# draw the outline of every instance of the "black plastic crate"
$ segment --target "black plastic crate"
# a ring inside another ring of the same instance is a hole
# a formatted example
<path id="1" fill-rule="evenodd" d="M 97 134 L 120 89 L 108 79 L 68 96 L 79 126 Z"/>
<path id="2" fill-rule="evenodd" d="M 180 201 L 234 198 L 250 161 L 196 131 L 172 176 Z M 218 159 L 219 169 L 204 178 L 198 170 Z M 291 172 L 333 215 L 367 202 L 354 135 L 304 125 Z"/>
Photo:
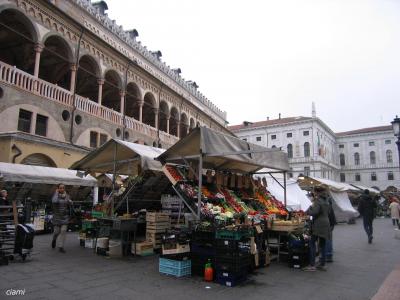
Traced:
<path id="1" fill-rule="evenodd" d="M 215 231 L 193 231 L 192 234 L 191 240 L 194 241 L 201 243 L 208 244 L 206 243 L 212 244 L 214 243 L 215 237 Z"/>
<path id="2" fill-rule="evenodd" d="M 164 258 L 172 260 L 181 261 L 187 260 L 191 260 L 192 256 L 190 252 L 187 253 L 171 254 L 164 255 L 160 255 L 161 258 Z"/>
<path id="3" fill-rule="evenodd" d="M 250 252 L 250 242 L 249 240 L 245 241 L 232 240 L 226 239 L 216 239 L 215 242 L 215 247 L 217 248 L 217 252 L 219 253 L 230 252 Z"/>
<path id="4" fill-rule="evenodd" d="M 223 249 L 217 249 L 216 256 L 219 258 L 235 260 L 240 259 L 246 257 L 250 257 L 250 251 L 249 249 L 244 250 L 230 251 L 223 251 Z"/>
<path id="5" fill-rule="evenodd" d="M 192 242 L 191 245 L 191 252 L 199 255 L 210 256 L 215 256 L 216 254 L 216 248 L 213 246 L 204 245 L 204 244 L 196 242 Z"/>
<path id="6" fill-rule="evenodd" d="M 251 266 L 251 255 L 233 259 L 232 258 L 216 257 L 215 268 L 217 271 L 228 272 L 232 272 L 234 273 L 239 272 L 243 270 L 248 270 Z"/>
<path id="7" fill-rule="evenodd" d="M 221 272 L 217 272 L 216 275 L 215 282 L 220 283 L 218 284 L 224 285 L 229 287 L 233 287 L 238 285 L 246 281 L 247 277 L 247 274 L 243 274 L 234 276 L 224 276 L 224 274 L 229 274 L 227 273 Z"/>

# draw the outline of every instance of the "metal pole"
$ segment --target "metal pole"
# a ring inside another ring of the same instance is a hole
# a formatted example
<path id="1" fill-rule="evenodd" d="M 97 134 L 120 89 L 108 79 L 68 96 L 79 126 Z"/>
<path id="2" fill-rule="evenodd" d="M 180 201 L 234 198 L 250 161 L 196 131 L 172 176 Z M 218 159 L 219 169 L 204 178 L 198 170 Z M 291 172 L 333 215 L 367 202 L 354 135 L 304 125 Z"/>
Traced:
<path id="1" fill-rule="evenodd" d="M 286 185 L 286 172 L 283 172 L 284 178 L 283 177 L 284 181 L 284 204 L 286 208 L 287 205 L 287 200 Z"/>
<path id="2" fill-rule="evenodd" d="M 114 198 L 116 182 L 116 161 L 117 147 L 117 143 L 115 143 L 113 157 L 114 164 L 113 165 L 113 179 L 112 186 L 111 201 L 111 216 L 114 216 Z"/>
<path id="3" fill-rule="evenodd" d="M 200 220 L 201 208 L 201 199 L 202 193 L 201 189 L 202 185 L 202 175 L 203 161 L 203 157 L 204 156 L 200 155 L 199 160 L 199 174 L 198 181 L 199 185 L 198 190 L 198 210 L 197 214 L 198 220 Z"/>

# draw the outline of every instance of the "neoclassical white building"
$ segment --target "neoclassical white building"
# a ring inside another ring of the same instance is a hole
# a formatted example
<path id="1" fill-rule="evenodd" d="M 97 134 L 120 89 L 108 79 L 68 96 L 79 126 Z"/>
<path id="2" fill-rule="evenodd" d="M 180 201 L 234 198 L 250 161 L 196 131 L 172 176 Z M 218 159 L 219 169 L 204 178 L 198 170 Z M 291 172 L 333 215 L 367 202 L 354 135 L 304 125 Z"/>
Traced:
<path id="1" fill-rule="evenodd" d="M 300 174 L 303 174 L 371 187 L 375 187 L 384 190 L 390 187 L 400 188 L 399 158 L 397 152 L 397 148 L 391 125 L 361 129 L 345 132 L 335 133 L 321 120 L 316 116 L 314 110 L 313 117 L 295 117 L 272 119 L 253 123 L 249 122 L 227 127 L 239 137 L 253 143 L 259 144 L 270 148 L 277 147 L 288 153 L 291 170 L 288 175 L 296 177 Z"/>

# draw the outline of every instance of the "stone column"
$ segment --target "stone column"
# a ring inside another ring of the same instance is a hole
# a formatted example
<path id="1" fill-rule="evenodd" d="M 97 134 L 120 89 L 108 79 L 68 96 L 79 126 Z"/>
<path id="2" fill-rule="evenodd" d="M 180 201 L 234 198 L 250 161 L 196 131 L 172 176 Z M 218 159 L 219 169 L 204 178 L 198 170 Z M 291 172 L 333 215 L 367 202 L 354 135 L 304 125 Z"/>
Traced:
<path id="1" fill-rule="evenodd" d="M 166 125 L 167 128 L 166 129 L 168 134 L 170 134 L 170 116 L 167 116 L 166 119 L 167 125 L 166 123 L 167 127 Z"/>
<path id="2" fill-rule="evenodd" d="M 158 113 L 159 115 L 159 109 L 157 108 L 154 109 L 155 119 L 155 128 L 158 129 L 159 129 L 159 118 Z"/>
<path id="3" fill-rule="evenodd" d="M 102 105 L 102 90 L 105 80 L 103 79 L 99 79 L 97 80 L 98 84 L 98 104 L 101 105 Z"/>
<path id="4" fill-rule="evenodd" d="M 177 136 L 180 140 L 180 121 L 177 121 Z"/>
<path id="5" fill-rule="evenodd" d="M 123 114 L 125 114 L 125 91 L 120 91 L 120 98 L 121 96 L 120 101 L 121 101 L 120 106 L 120 112 Z"/>
<path id="6" fill-rule="evenodd" d="M 77 65 L 75 64 L 71 64 L 70 67 L 71 72 L 70 83 L 70 92 L 73 93 L 75 92 L 75 83 L 76 79 Z"/>
<path id="7" fill-rule="evenodd" d="M 34 73 L 34 77 L 38 78 L 39 72 L 40 62 L 41 52 L 43 51 L 44 47 L 45 46 L 41 44 L 37 44 L 34 46 L 35 56 L 35 60 Z"/>
<path id="8" fill-rule="evenodd" d="M 139 121 L 142 122 L 143 113 L 143 109 L 144 101 L 139 101 Z"/>

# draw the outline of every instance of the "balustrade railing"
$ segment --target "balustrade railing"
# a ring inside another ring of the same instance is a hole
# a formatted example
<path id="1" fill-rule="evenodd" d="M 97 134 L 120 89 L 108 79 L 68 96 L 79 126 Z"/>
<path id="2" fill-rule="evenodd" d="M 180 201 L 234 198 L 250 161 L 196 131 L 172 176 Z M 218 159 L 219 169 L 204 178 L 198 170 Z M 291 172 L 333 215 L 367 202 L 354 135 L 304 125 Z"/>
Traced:
<path id="1" fill-rule="evenodd" d="M 73 106 L 73 95 L 71 92 L 51 83 L 47 82 L 17 68 L 0 61 L 0 81 L 1 81 L 44 98 L 58 102 L 68 106 Z M 100 105 L 99 104 L 79 95 L 75 95 L 75 105 L 78 110 L 116 124 L 120 126 L 123 125 L 123 116 L 121 113 Z M 143 123 L 133 118 L 125 117 L 125 124 L 127 128 L 137 131 L 153 138 L 153 139 L 157 139 L 158 135 L 157 129 L 149 125 Z M 171 135 L 161 130 L 159 134 L 160 139 L 163 144 L 171 145 L 175 143 L 179 140 L 176 136 Z"/>

